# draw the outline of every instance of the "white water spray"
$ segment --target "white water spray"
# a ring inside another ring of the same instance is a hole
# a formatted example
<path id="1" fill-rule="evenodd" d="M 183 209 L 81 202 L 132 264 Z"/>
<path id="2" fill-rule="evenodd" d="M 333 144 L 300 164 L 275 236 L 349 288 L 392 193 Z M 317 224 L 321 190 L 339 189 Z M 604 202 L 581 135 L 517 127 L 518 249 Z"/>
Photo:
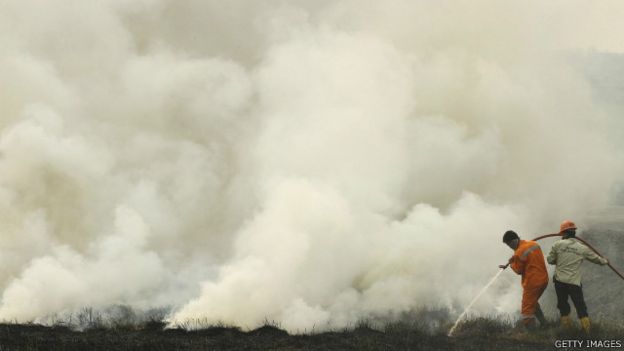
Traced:
<path id="1" fill-rule="evenodd" d="M 469 304 L 465 309 L 461 315 L 460 313 L 460 315 L 447 335 L 451 338 L 452 335 L 459 323 L 467 313 L 473 305 L 494 282 L 500 275 L 504 270 L 504 268 L 501 268 L 497 273 L 481 290 Z"/>

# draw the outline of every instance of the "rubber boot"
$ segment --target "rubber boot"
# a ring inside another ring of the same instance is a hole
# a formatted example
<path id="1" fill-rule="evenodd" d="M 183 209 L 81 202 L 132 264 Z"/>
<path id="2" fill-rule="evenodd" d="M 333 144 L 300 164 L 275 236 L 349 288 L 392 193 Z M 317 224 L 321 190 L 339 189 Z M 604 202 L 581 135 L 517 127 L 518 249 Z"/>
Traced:
<path id="1" fill-rule="evenodd" d="M 561 324 L 565 330 L 570 331 L 573 329 L 572 324 L 572 322 L 569 315 L 567 316 L 562 316 L 561 319 Z"/>
<path id="2" fill-rule="evenodd" d="M 580 319 L 580 320 L 582 328 L 587 336 L 588 335 L 590 334 L 591 325 L 589 317 L 584 317 Z"/>
<path id="3" fill-rule="evenodd" d="M 538 305 L 535 312 L 535 316 L 540 323 L 540 327 L 544 329 L 547 325 L 548 324 L 542 311 L 539 305 Z"/>

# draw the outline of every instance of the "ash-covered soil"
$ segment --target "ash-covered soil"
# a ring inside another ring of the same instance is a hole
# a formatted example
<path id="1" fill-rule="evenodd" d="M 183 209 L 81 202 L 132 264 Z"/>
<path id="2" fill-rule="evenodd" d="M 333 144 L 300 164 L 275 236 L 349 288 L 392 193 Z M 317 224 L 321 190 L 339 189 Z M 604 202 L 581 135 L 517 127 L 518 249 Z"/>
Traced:
<path id="1" fill-rule="evenodd" d="M 192 331 L 177 329 L 163 329 L 164 324 L 157 323 L 141 326 L 118 328 L 100 328 L 77 331 L 64 327 L 48 327 L 37 325 L 24 325 L 6 324 L 0 325 L 0 350 L 44 350 L 48 351 L 93 350 L 148 350 L 152 351 L 165 350 L 429 350 L 518 350 L 555 350 L 555 340 L 584 339 L 580 331 L 567 333 L 559 329 L 554 322 L 551 327 L 528 333 L 515 329 L 508 323 L 497 320 L 481 318 L 462 323 L 453 338 L 446 335 L 449 325 L 445 325 L 436 331 L 429 331 L 421 326 L 404 322 L 386 325 L 381 331 L 365 325 L 349 330 L 302 335 L 291 335 L 273 326 L 265 326 L 249 332 L 243 332 L 237 328 L 215 327 Z M 624 340 L 624 326 L 596 324 L 592 340 Z"/>

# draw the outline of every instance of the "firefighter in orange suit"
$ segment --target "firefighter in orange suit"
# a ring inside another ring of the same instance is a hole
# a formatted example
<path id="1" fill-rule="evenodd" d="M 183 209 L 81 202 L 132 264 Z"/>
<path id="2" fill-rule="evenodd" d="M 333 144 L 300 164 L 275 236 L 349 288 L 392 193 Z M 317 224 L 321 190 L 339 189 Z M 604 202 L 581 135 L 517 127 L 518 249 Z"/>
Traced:
<path id="1" fill-rule="evenodd" d="M 543 327 L 546 322 L 538 301 L 548 284 L 548 275 L 544 258 L 541 248 L 535 241 L 523 240 L 519 238 L 518 234 L 510 230 L 503 235 L 503 242 L 510 247 L 514 251 L 514 255 L 509 259 L 509 264 L 514 272 L 522 276 L 521 283 L 523 288 L 521 312 L 522 324 L 528 329 L 534 329 L 536 325 L 536 317 Z M 500 268 L 507 268 L 503 264 Z"/>

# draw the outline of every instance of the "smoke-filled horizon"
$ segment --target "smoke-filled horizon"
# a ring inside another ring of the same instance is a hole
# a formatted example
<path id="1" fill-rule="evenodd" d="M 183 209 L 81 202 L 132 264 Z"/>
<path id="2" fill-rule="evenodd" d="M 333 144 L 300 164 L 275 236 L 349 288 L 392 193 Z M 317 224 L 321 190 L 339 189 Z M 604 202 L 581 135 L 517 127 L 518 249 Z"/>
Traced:
<path id="1" fill-rule="evenodd" d="M 530 2 L 496 1 L 261 1 L 56 1 L 43 3 L 32 1 L 0 1 L 0 320 L 28 321 L 83 308 L 124 304 L 142 309 L 172 306 L 171 323 L 198 319 L 253 328 L 271 319 L 290 331 L 344 327 L 370 317 L 391 317 L 425 306 L 456 308 L 469 301 L 510 253 L 499 239 L 505 230 L 514 229 L 524 236 L 556 230 L 561 219 L 573 218 L 582 226 L 586 213 L 612 203 L 622 169 L 617 127 L 622 126 L 592 88 L 579 62 L 588 62 L 596 52 L 622 53 L 623 3 L 579 1 Z M 516 279 L 483 298 L 482 311 L 513 312 L 519 308 Z"/>

